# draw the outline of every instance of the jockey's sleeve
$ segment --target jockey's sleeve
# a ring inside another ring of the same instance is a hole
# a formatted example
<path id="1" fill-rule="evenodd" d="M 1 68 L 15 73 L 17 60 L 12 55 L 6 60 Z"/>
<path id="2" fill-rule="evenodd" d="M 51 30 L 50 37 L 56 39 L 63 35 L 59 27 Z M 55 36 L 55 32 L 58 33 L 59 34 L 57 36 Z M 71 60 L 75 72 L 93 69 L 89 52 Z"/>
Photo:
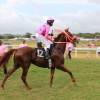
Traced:
<path id="1" fill-rule="evenodd" d="M 46 25 L 45 28 L 45 35 L 48 35 L 50 30 L 50 26 L 48 25 Z"/>
<path id="2" fill-rule="evenodd" d="M 45 29 L 46 27 L 45 32 L 45 38 L 51 41 L 52 41 L 49 35 L 50 27 L 51 26 L 47 25 L 46 25 Z"/>
<path id="3" fill-rule="evenodd" d="M 50 38 L 52 37 L 48 35 L 50 34 L 46 34 L 45 37 L 46 39 L 51 41 L 52 42 L 54 41 Z"/>

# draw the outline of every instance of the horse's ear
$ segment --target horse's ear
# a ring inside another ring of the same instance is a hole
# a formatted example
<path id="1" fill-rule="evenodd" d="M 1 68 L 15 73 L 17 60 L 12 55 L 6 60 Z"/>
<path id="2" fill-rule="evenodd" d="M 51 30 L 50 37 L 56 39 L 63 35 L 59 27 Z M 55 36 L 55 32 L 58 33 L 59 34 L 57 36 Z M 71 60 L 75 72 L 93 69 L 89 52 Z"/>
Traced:
<path id="1" fill-rule="evenodd" d="M 69 28 L 67 28 L 66 27 L 65 32 L 69 32 Z"/>

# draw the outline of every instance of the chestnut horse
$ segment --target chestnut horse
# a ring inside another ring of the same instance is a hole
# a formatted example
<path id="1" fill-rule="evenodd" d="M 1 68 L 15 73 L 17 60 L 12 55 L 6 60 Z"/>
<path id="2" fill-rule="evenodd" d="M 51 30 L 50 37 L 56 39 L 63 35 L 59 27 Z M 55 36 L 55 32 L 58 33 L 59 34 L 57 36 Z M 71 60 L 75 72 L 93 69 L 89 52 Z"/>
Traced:
<path id="1" fill-rule="evenodd" d="M 36 51 L 37 52 L 36 48 L 26 47 L 21 48 L 17 49 L 12 49 L 8 51 L 5 55 L 4 60 L 3 58 L 1 62 L 0 63 L 0 67 L 2 64 L 6 64 L 10 58 L 11 55 L 15 55 L 13 57 L 13 61 L 14 63 L 13 68 L 8 71 L 4 78 L 2 82 L 1 87 L 4 88 L 5 83 L 8 78 L 18 69 L 21 67 L 22 69 L 22 74 L 21 78 L 27 89 L 31 89 L 26 80 L 26 77 L 31 63 L 32 64 L 33 64 L 39 67 L 46 68 L 50 68 L 51 72 L 50 77 L 50 85 L 52 88 L 54 74 L 55 70 L 55 68 L 63 71 L 68 73 L 70 76 L 73 83 L 75 83 L 75 79 L 71 71 L 64 66 L 64 54 L 66 46 L 66 42 L 69 41 L 73 41 L 74 43 L 75 39 L 74 40 L 73 35 L 69 35 L 72 33 L 69 34 L 66 30 L 63 32 L 62 32 L 54 39 L 55 45 L 52 50 L 51 53 L 51 55 L 52 67 L 49 67 L 48 62 L 49 61 L 43 58 L 37 57 Z"/>

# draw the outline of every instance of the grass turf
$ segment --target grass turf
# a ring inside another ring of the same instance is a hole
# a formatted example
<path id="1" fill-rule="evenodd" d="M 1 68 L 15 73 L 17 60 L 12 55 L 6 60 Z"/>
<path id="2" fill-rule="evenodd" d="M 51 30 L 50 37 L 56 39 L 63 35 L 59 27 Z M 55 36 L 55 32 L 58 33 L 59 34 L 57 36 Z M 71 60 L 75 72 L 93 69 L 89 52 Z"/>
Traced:
<path id="1" fill-rule="evenodd" d="M 70 61 L 71 60 L 65 60 L 65 64 L 67 68 L 71 70 L 76 79 L 78 87 L 77 85 L 77 87 L 73 85 L 70 78 L 68 74 L 58 70 L 56 70 L 54 80 L 53 86 L 51 89 L 49 86 L 49 73 L 50 73 L 49 69 L 45 69 L 37 67 L 33 65 L 30 66 L 30 69 L 27 78 L 28 83 L 31 85 L 32 89 L 33 90 L 28 91 L 23 84 L 20 78 L 22 69 L 17 70 L 7 81 L 5 85 L 5 90 L 2 90 L 0 87 L 0 100 L 99 100 L 100 98 L 100 59 L 93 59 L 89 58 L 85 59 L 75 59 L 75 58 Z M 0 84 L 3 78 L 3 73 L 1 69 L 0 72 Z M 11 60 L 8 65 L 9 66 L 13 65 L 12 64 Z"/>

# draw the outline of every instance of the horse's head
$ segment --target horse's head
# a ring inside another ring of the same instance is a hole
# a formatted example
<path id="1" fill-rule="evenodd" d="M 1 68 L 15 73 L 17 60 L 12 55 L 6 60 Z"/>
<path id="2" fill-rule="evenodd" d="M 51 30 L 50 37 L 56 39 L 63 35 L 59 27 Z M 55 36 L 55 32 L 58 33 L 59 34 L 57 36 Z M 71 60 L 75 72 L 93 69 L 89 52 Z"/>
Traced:
<path id="1" fill-rule="evenodd" d="M 67 42 L 75 43 L 77 41 L 77 37 L 70 32 L 69 29 L 70 28 L 68 28 L 64 30 L 64 32 L 67 38 Z"/>
<path id="2" fill-rule="evenodd" d="M 75 37 L 70 31 L 69 33 L 69 28 L 66 29 L 58 34 L 58 36 L 53 40 L 56 42 L 60 41 L 61 42 L 69 42 L 74 43 L 77 39 L 76 35 Z"/>

